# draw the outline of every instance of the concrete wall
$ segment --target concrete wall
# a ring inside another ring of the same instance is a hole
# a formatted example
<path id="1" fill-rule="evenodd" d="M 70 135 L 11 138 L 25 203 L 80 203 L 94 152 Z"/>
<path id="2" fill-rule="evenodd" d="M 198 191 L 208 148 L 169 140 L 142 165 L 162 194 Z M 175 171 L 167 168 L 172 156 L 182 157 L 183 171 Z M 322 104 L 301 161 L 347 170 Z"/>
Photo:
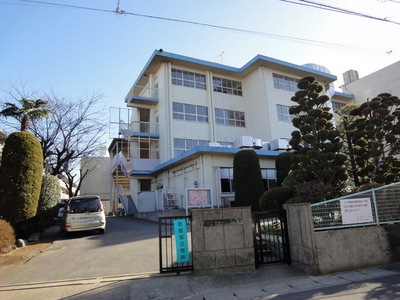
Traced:
<path id="1" fill-rule="evenodd" d="M 397 225 L 373 226 L 339 229 L 323 231 L 314 231 L 310 204 L 303 203 L 297 204 L 284 205 L 287 212 L 291 258 L 294 266 L 312 275 L 318 275 L 360 268 L 387 264 L 399 259 L 398 252 L 400 248 L 400 242 L 397 235 L 392 233 L 397 230 L 387 230 L 392 226 L 400 227 Z"/>
<path id="2" fill-rule="evenodd" d="M 255 268 L 252 220 L 250 207 L 241 207 L 239 208 L 205 209 L 192 210 L 192 229 L 193 263 L 195 272 L 200 274 L 209 273 L 215 273 L 236 270 L 234 271 L 250 270 Z"/>

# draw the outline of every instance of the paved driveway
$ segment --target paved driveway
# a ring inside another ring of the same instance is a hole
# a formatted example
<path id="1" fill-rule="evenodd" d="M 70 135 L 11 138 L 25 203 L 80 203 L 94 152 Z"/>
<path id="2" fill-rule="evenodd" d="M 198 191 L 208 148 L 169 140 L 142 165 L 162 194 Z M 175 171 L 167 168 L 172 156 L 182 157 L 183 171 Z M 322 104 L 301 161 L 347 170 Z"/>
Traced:
<path id="1" fill-rule="evenodd" d="M 77 233 L 70 237 L 64 238 L 60 235 L 55 241 L 52 246 L 36 256 L 24 265 L 7 266 L 0 269 L 0 285 L 9 284 L 26 283 L 97 277 L 146 273 L 157 273 L 159 269 L 158 250 L 158 223 L 127 217 L 107 217 L 107 228 L 104 236 L 91 233 Z"/>

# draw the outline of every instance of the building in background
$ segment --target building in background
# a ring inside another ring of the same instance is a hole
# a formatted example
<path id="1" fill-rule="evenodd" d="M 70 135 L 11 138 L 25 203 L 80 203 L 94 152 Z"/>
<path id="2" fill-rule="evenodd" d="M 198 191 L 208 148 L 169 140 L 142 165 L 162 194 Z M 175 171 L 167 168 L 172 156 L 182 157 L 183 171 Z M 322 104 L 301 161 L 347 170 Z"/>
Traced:
<path id="1" fill-rule="evenodd" d="M 100 150 L 99 157 L 85 157 L 81 159 L 81 163 L 80 165 L 83 172 L 88 171 L 87 175 L 85 177 L 82 181 L 80 191 L 80 195 L 95 195 L 99 196 L 102 200 L 106 214 L 110 213 L 110 185 L 111 181 L 110 176 L 110 158 L 107 153 L 107 149 Z"/>
<path id="2" fill-rule="evenodd" d="M 350 94 L 354 97 L 354 103 L 361 104 L 368 100 L 372 99 L 381 93 L 388 93 L 400 97 L 400 61 L 386 67 L 361 78 L 359 78 L 357 71 L 353 70 L 346 71 L 343 75 L 344 79 L 344 85 L 341 87 L 344 92 Z"/>
<path id="3" fill-rule="evenodd" d="M 334 92 L 330 87 L 337 78 L 324 68 L 316 65 L 301 66 L 259 55 L 240 68 L 233 67 L 157 50 L 153 53 L 125 99 L 127 108 L 111 108 L 110 114 L 111 132 L 114 138 L 109 148 L 111 158 L 112 192 L 110 209 L 115 211 L 120 201 L 129 214 L 167 209 L 199 207 L 227 207 L 234 199 L 233 180 L 233 160 L 235 153 L 243 149 L 254 149 L 259 157 L 266 190 L 276 186 L 275 156 L 289 148 L 288 142 L 294 129 L 288 109 L 292 105 L 291 98 L 297 90 L 297 82 L 304 76 L 313 75 L 324 87 L 334 101 L 346 104 L 353 101 L 350 95 Z"/>

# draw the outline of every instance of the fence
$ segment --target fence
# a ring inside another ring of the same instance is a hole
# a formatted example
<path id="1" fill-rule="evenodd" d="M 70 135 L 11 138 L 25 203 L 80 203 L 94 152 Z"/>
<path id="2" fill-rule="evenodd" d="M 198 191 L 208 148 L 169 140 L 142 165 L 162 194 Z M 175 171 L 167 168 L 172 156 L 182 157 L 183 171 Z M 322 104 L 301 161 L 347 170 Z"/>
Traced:
<path id="1" fill-rule="evenodd" d="M 393 184 L 357 193 L 326 201 L 313 204 L 311 206 L 314 223 L 314 230 L 323 230 L 339 228 L 374 225 L 393 223 L 400 223 L 400 183 Z"/>

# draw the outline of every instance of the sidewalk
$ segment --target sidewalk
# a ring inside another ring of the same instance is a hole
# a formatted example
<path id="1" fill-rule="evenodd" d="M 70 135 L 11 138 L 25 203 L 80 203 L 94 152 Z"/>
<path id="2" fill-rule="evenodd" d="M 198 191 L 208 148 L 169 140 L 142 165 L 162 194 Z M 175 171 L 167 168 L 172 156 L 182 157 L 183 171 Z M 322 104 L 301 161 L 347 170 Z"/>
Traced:
<path id="1" fill-rule="evenodd" d="M 0 298 L 4 300 L 13 299 L 132 299 L 143 300 L 147 299 L 166 300 L 178 299 L 197 300 L 264 299 L 305 299 L 296 297 L 297 293 L 329 287 L 345 285 L 351 288 L 357 283 L 374 280 L 388 276 L 398 275 L 400 283 L 400 264 L 386 266 L 321 276 L 308 276 L 287 265 L 277 265 L 265 266 L 257 270 L 238 273 L 233 273 L 209 276 L 197 276 L 193 274 L 182 274 L 178 276 L 174 274 L 165 275 L 157 274 L 138 274 L 119 276 L 92 278 L 21 285 L 0 286 Z M 342 299 L 362 299 L 352 297 Z M 327 299 L 333 296 L 326 295 Z M 317 299 L 326 299 L 321 296 Z"/>

